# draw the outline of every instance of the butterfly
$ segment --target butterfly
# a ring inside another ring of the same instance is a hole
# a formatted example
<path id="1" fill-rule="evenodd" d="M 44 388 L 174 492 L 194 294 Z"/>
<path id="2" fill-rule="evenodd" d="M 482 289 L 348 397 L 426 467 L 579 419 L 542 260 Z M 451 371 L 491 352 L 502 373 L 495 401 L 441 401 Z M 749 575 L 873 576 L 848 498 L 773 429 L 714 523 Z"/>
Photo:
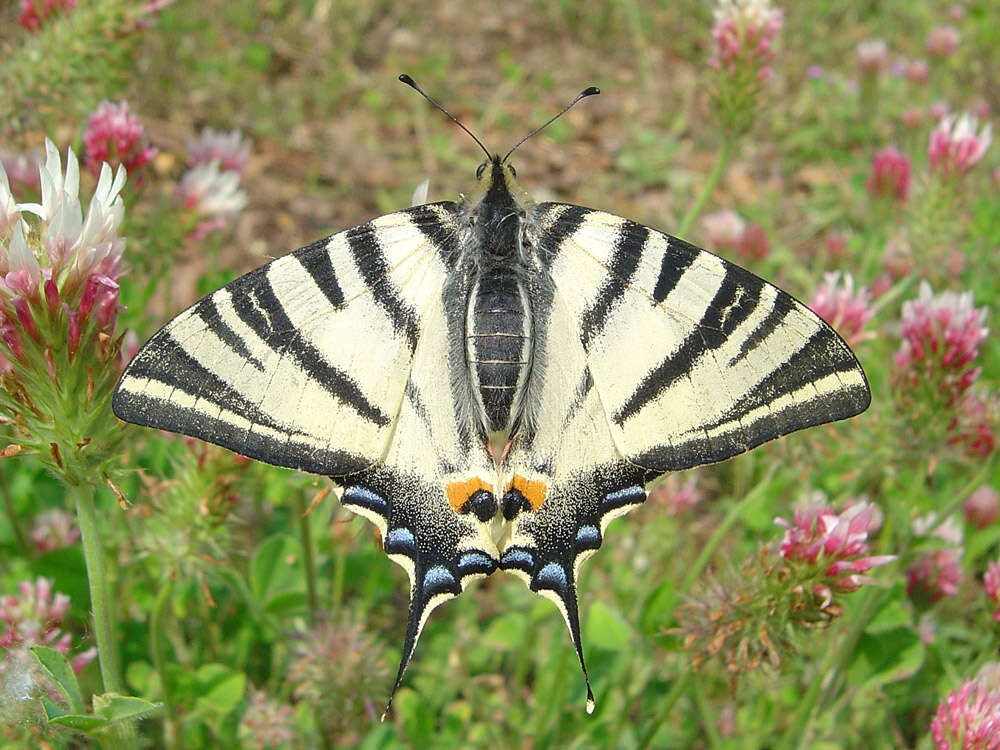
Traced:
<path id="1" fill-rule="evenodd" d="M 608 523 L 646 500 L 645 484 L 664 473 L 724 460 L 792 431 L 857 415 L 869 406 L 870 392 L 859 361 L 835 331 L 793 297 L 755 275 L 680 239 L 610 213 L 559 202 L 534 203 L 519 185 L 508 156 L 493 155 L 472 135 L 488 157 L 476 171 L 478 191 L 463 200 L 428 203 L 379 217 L 308 245 L 236 279 L 168 322 L 140 349 L 121 377 L 111 405 L 122 420 L 198 437 L 260 461 L 331 477 L 340 490 L 340 502 L 378 527 L 386 555 L 404 568 L 411 582 L 407 624 L 391 705 L 430 611 L 497 569 L 520 577 L 531 590 L 555 603 L 564 619 L 586 683 L 588 714 L 595 708 L 581 641 L 577 594 L 580 564 L 601 546 Z M 569 105 L 598 91 L 588 88 Z"/>

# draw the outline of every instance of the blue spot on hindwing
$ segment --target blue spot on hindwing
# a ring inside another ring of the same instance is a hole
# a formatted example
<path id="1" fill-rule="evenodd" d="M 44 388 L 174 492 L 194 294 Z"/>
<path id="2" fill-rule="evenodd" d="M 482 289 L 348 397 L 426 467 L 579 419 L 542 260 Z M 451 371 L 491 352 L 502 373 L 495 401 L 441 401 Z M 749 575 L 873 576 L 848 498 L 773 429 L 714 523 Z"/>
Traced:
<path id="1" fill-rule="evenodd" d="M 601 541 L 601 536 L 599 530 L 594 525 L 583 525 L 578 531 L 576 537 L 576 546 L 577 550 L 590 549 L 596 549 L 600 547 Z"/>
<path id="2" fill-rule="evenodd" d="M 500 564 L 503 569 L 515 568 L 529 572 L 534 568 L 534 558 L 531 552 L 525 549 L 514 547 L 505 551 L 501 558 Z"/>
<path id="3" fill-rule="evenodd" d="M 604 499 L 601 505 L 601 512 L 607 512 L 628 505 L 642 503 L 645 499 L 645 491 L 641 486 L 633 485 L 607 494 Z"/>
<path id="4" fill-rule="evenodd" d="M 397 527 L 387 533 L 384 545 L 384 551 L 388 554 L 403 554 L 413 558 L 416 556 L 416 549 L 415 538 L 410 530 L 402 527 Z"/>
<path id="5" fill-rule="evenodd" d="M 374 492 L 358 485 L 353 485 L 344 489 L 341 498 L 342 503 L 347 504 L 354 505 L 372 510 L 383 515 L 386 515 L 388 507 L 386 500 Z"/>
<path id="6" fill-rule="evenodd" d="M 561 592 L 567 587 L 568 582 L 566 573 L 563 567 L 557 563 L 553 562 L 547 564 L 538 572 L 533 581 L 532 589 L 540 588 L 551 589 Z"/>
<path id="7" fill-rule="evenodd" d="M 447 592 L 454 592 L 457 583 L 453 575 L 447 568 L 442 565 L 436 565 L 428 570 L 424 576 L 423 583 L 424 590 L 430 595 Z"/>
<path id="8" fill-rule="evenodd" d="M 485 554 L 477 551 L 470 551 L 462 554 L 457 565 L 460 574 L 464 576 L 478 574 L 489 575 L 496 569 L 497 565 L 496 561 L 492 558 Z"/>

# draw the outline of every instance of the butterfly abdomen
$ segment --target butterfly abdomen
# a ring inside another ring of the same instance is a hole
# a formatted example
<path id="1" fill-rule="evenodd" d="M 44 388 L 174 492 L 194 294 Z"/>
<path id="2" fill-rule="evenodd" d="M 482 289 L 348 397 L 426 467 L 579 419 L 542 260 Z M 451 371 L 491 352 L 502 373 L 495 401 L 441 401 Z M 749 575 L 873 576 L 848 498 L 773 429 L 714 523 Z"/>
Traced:
<path id="1" fill-rule="evenodd" d="M 518 276 L 508 269 L 498 268 L 484 272 L 474 284 L 469 299 L 466 322 L 466 350 L 470 377 L 481 413 L 481 420 L 487 433 L 509 433 L 517 421 L 531 364 L 532 346 L 531 311 L 527 295 Z"/>

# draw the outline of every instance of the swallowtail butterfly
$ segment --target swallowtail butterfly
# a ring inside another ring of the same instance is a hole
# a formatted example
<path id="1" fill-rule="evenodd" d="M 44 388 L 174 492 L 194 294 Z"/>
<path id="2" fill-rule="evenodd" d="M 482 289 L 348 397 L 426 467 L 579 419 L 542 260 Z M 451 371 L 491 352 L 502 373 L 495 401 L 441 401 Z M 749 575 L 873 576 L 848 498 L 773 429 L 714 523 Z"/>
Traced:
<path id="1" fill-rule="evenodd" d="M 408 620 L 395 687 L 399 685 L 429 613 L 475 580 L 502 569 L 521 578 L 531 590 L 553 601 L 563 615 L 586 681 L 588 713 L 595 707 L 582 651 L 577 595 L 579 565 L 601 546 L 608 523 L 645 501 L 644 485 L 660 474 L 729 458 L 792 431 L 857 415 L 871 402 L 865 375 L 851 350 L 831 328 L 797 300 L 753 274 L 678 238 L 602 211 L 556 202 L 534 203 L 517 183 L 513 166 L 481 145 L 488 157 L 476 172 L 480 190 L 472 198 L 413 206 L 324 238 L 238 278 L 171 320 L 144 345 L 120 378 L 112 409 L 122 420 L 191 435 L 268 463 L 329 476 L 340 487 L 342 505 L 378 526 L 386 554 L 405 569 L 411 582 Z"/>

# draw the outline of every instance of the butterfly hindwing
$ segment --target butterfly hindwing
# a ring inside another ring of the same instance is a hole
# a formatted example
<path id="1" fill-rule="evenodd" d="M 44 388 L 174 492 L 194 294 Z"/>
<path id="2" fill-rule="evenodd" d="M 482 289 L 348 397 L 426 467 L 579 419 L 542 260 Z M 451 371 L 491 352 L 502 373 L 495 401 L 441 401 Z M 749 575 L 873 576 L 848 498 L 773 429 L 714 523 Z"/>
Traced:
<path id="1" fill-rule="evenodd" d="M 520 501 L 523 511 L 513 519 L 510 537 L 500 551 L 500 567 L 522 578 L 532 591 L 553 601 L 562 612 L 586 679 L 587 674 L 582 647 L 576 585 L 580 563 L 600 548 L 608 523 L 645 500 L 643 484 L 647 470 L 625 461 L 618 453 L 569 309 L 556 288 L 545 314 L 534 322 L 541 332 L 536 360 L 539 364 L 532 374 L 533 399 L 544 405 L 512 447 L 507 462 L 509 488 L 503 499 L 508 507 Z M 594 706 L 588 678 L 588 711 Z"/>
<path id="2" fill-rule="evenodd" d="M 451 281 L 428 302 L 422 316 L 422 334 L 418 341 L 392 441 L 383 460 L 378 465 L 343 480 L 342 504 L 372 521 L 380 528 L 385 552 L 406 570 L 410 581 L 410 600 L 406 633 L 394 690 L 399 685 L 427 617 L 434 608 L 460 593 L 469 581 L 492 573 L 497 568 L 497 549 L 481 516 L 490 517 L 497 511 L 492 492 L 494 467 L 479 436 L 466 426 L 470 418 L 463 406 L 470 397 L 461 387 L 462 380 L 448 371 L 465 365 L 460 347 L 462 318 L 448 313 L 446 298 L 463 298 L 460 279 Z"/>
<path id="3" fill-rule="evenodd" d="M 113 397 L 113 410 L 123 420 L 195 436 L 269 463 L 329 475 L 349 474 L 376 463 L 386 451 L 410 370 L 423 308 L 440 290 L 446 274 L 445 258 L 457 234 L 456 204 L 442 203 L 396 212 L 314 243 L 244 275 L 177 316 L 146 343 L 128 366 Z"/>
<path id="4" fill-rule="evenodd" d="M 788 294 L 743 269 L 676 238 L 613 215 L 564 204 L 539 204 L 529 218 L 534 227 L 528 230 L 538 258 L 551 275 L 558 293 L 569 307 L 619 453 L 629 461 L 660 473 L 726 459 L 774 438 L 805 427 L 852 416 L 867 409 L 870 396 L 864 374 L 850 349 L 828 325 Z"/>

